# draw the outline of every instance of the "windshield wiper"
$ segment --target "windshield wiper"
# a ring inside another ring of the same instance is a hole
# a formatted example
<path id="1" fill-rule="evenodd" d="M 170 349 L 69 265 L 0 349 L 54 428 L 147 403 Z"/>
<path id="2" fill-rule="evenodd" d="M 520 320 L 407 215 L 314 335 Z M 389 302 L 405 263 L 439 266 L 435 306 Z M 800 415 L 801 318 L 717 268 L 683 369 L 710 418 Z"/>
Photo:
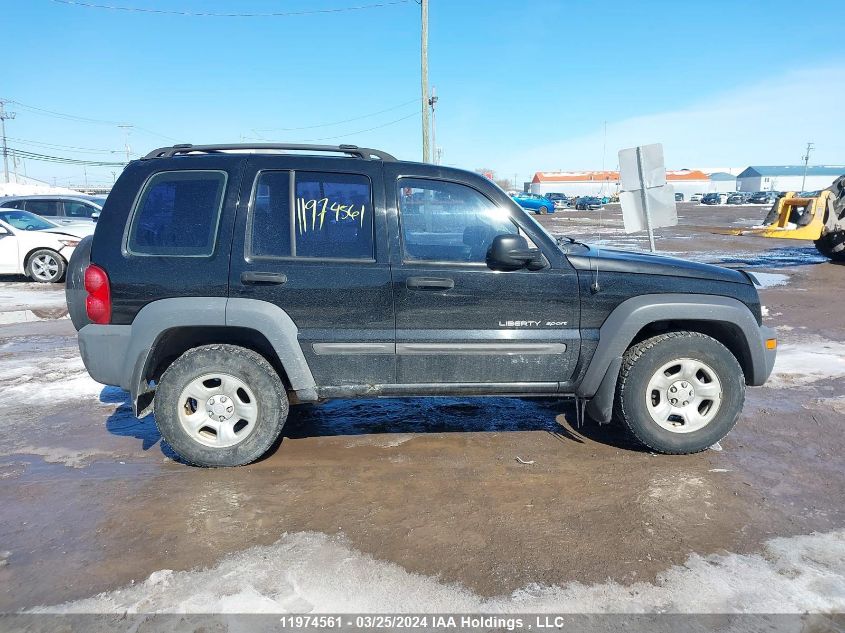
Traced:
<path id="1" fill-rule="evenodd" d="M 555 237 L 556 241 L 560 244 L 564 240 L 566 240 L 568 244 L 577 244 L 583 246 L 588 247 L 588 245 L 570 236 L 566 235 L 561 235 L 563 236 Z"/>

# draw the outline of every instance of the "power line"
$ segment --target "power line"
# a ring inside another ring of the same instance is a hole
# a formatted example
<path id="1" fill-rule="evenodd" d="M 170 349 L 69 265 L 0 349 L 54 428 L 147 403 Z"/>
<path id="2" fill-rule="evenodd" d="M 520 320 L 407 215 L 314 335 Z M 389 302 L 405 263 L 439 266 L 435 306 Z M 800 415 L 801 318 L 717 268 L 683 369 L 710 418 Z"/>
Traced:
<path id="1" fill-rule="evenodd" d="M 232 13 L 198 12 L 177 10 L 155 9 L 93 3 L 76 0 L 51 0 L 56 3 L 87 8 L 150 14 L 187 16 L 192 17 L 228 17 L 233 18 L 268 17 L 287 17 L 347 12 L 381 8 L 408 3 L 412 0 L 392 0 L 363 5 L 300 11 L 271 12 L 257 13 Z"/>
<path id="2" fill-rule="evenodd" d="M 289 127 L 257 128 L 253 130 L 256 132 L 283 131 L 292 131 L 313 129 L 333 126 L 360 120 L 395 110 L 413 103 L 417 103 L 419 99 L 413 99 L 392 107 L 355 117 L 327 123 L 297 127 Z"/>
<path id="3" fill-rule="evenodd" d="M 56 144 L 13 137 L 6 137 L 10 141 L 14 141 L 18 144 L 30 145 L 38 147 L 44 147 L 50 149 L 72 150 L 78 153 L 114 153 L 120 150 L 99 149 L 84 147 Z"/>
<path id="4" fill-rule="evenodd" d="M 127 125 L 132 125 L 124 121 L 116 121 L 86 117 L 50 110 L 29 105 L 16 100 L 9 99 L 5 99 L 4 102 L 14 104 L 20 108 L 38 114 L 73 121 L 92 124 L 116 126 Z M 153 136 L 159 137 L 169 141 L 178 142 L 178 139 L 173 138 L 139 126 L 133 125 L 133 129 L 145 132 Z"/>
<path id="5" fill-rule="evenodd" d="M 345 134 L 311 139 L 307 139 L 307 142 L 329 140 L 347 137 L 368 132 L 386 127 L 392 125 L 419 115 L 418 111 L 411 114 L 381 125 L 376 126 L 363 130 L 361 130 Z"/>
<path id="6" fill-rule="evenodd" d="M 24 159 L 61 164 L 73 165 L 123 167 L 126 163 L 122 162 L 106 161 L 99 161 L 87 160 L 41 154 L 9 147 L 8 151 L 12 156 Z"/>

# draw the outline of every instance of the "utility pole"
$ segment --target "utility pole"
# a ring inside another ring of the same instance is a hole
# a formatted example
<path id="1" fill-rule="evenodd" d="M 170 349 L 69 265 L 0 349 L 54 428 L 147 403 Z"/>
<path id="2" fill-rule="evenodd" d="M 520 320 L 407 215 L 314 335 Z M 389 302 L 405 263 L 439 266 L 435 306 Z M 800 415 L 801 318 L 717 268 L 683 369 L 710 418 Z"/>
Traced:
<path id="1" fill-rule="evenodd" d="M 428 64 L 428 0 L 420 0 L 421 10 L 421 62 L 422 126 L 422 146 L 423 162 L 429 162 L 430 159 L 429 124 Z"/>
<path id="2" fill-rule="evenodd" d="M 131 159 L 130 155 L 131 149 L 129 143 L 129 135 L 133 127 L 132 125 L 128 124 L 121 124 L 117 126 L 122 129 L 123 129 L 125 137 L 125 142 L 124 146 L 126 158 L 126 162 L 129 163 Z"/>
<path id="3" fill-rule="evenodd" d="M 432 87 L 430 99 L 429 97 L 428 102 L 431 109 L 431 147 L 433 150 L 433 161 L 435 164 L 439 164 L 438 153 L 438 149 L 436 141 L 436 119 L 435 108 L 438 98 L 436 95 L 436 87 Z"/>
<path id="4" fill-rule="evenodd" d="M 5 109 L 5 101 L 0 100 L 0 136 L 2 136 L 2 149 L 4 168 L 4 175 L 5 183 L 9 183 L 8 152 L 5 128 L 5 120 L 9 119 L 10 120 L 15 118 L 16 113 L 12 112 L 7 112 Z"/>
<path id="5" fill-rule="evenodd" d="M 804 162 L 804 165 L 802 181 L 801 191 L 805 191 L 805 184 L 809 160 L 811 151 L 814 149 L 814 144 L 808 141 L 805 154 L 802 158 Z"/>

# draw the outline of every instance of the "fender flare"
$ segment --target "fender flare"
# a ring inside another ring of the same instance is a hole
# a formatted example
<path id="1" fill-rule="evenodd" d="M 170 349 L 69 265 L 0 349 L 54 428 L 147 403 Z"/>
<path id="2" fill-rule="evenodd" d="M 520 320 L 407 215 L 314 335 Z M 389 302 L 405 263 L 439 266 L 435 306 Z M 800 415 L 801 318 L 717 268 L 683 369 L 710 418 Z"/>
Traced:
<path id="1" fill-rule="evenodd" d="M 183 297 L 157 300 L 145 306 L 138 312 L 130 328 L 125 358 L 131 373 L 125 376 L 121 385 L 132 393 L 133 401 L 146 390 L 145 374 L 150 356 L 156 344 L 167 331 L 180 327 L 227 326 L 256 330 L 266 337 L 274 349 L 300 402 L 318 400 L 316 385 L 298 340 L 298 328 L 286 312 L 274 304 L 261 300 L 218 297 Z"/>
<path id="2" fill-rule="evenodd" d="M 642 328 L 652 323 L 669 320 L 709 321 L 727 323 L 739 329 L 751 369 L 746 378 L 747 384 L 754 386 L 762 385 L 770 374 L 774 363 L 775 351 L 765 349 L 765 339 L 774 337 L 773 330 L 759 325 L 748 307 L 737 299 L 713 295 L 683 294 L 666 294 L 638 295 L 623 302 L 613 310 L 599 330 L 599 343 L 586 371 L 576 390 L 576 395 L 580 398 L 597 400 L 589 408 L 589 412 L 600 421 L 609 420 L 621 358 L 633 339 Z"/>

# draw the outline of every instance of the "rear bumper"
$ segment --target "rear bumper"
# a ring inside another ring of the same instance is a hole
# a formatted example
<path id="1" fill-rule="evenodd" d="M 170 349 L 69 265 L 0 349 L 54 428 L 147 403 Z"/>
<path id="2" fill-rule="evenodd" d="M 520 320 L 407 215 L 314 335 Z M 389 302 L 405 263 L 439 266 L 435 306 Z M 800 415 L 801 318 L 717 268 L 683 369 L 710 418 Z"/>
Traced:
<path id="1" fill-rule="evenodd" d="M 131 325 L 107 325 L 87 324 L 78 333 L 78 339 L 81 356 L 88 372 L 94 380 L 103 384 L 116 386 L 132 391 L 132 382 L 133 368 L 131 363 L 127 363 L 131 338 Z"/>

